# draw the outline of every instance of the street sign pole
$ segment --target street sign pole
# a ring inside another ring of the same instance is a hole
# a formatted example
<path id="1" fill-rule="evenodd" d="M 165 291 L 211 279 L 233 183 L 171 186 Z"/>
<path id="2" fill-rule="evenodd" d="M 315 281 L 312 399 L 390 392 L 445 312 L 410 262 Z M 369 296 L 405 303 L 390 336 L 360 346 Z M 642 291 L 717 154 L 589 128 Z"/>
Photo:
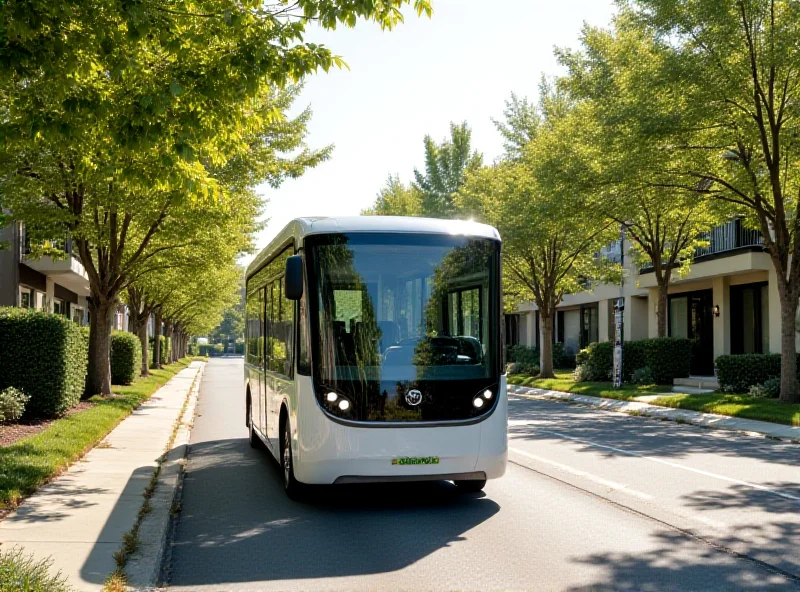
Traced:
<path id="1" fill-rule="evenodd" d="M 620 284 L 620 296 L 615 306 L 615 330 L 614 351 L 613 360 L 614 364 L 613 373 L 613 383 L 615 388 L 620 388 L 623 384 L 623 354 L 624 326 L 624 251 L 625 229 L 624 225 L 620 226 L 620 263 L 623 272 Z"/>

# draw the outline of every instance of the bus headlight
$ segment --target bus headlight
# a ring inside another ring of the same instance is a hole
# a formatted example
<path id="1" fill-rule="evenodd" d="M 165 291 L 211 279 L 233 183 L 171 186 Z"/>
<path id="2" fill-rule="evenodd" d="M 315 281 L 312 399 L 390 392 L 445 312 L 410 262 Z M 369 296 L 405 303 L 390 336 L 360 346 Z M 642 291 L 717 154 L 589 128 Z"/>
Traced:
<path id="1" fill-rule="evenodd" d="M 350 407 L 350 403 L 347 399 L 342 399 L 339 403 L 338 405 L 339 409 L 343 411 L 347 411 Z"/>
<path id="2" fill-rule="evenodd" d="M 326 395 L 326 400 L 331 403 L 333 403 L 337 401 L 338 395 L 334 392 L 328 392 Z"/>
<path id="3" fill-rule="evenodd" d="M 493 395 L 491 391 L 487 389 L 483 392 L 483 396 L 486 400 L 490 400 L 491 399 Z"/>
<path id="4" fill-rule="evenodd" d="M 477 397 L 473 400 L 473 404 L 475 408 L 480 409 L 484 405 L 484 401 L 481 397 Z"/>

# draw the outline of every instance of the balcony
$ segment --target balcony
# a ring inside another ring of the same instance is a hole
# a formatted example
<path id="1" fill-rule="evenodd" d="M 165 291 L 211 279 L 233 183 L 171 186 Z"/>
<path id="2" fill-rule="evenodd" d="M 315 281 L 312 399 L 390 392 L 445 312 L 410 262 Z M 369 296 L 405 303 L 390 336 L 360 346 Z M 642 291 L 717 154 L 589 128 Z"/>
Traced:
<path id="1" fill-rule="evenodd" d="M 760 251 L 763 244 L 763 237 L 759 231 L 746 228 L 741 221 L 737 219 L 716 227 L 711 230 L 700 235 L 701 240 L 708 243 L 706 246 L 696 247 L 692 261 L 699 263 L 706 260 L 743 251 Z M 640 274 L 653 272 L 653 265 L 648 263 L 640 268 Z"/>
<path id="2" fill-rule="evenodd" d="M 73 251 L 72 239 L 68 236 L 56 240 L 46 241 L 45 246 L 63 251 L 68 256 L 56 259 L 50 256 L 31 257 L 32 250 L 30 240 L 24 228 L 20 243 L 22 264 L 42 274 L 53 278 L 55 282 L 67 289 L 80 295 L 88 295 L 89 291 L 88 273 Z"/>

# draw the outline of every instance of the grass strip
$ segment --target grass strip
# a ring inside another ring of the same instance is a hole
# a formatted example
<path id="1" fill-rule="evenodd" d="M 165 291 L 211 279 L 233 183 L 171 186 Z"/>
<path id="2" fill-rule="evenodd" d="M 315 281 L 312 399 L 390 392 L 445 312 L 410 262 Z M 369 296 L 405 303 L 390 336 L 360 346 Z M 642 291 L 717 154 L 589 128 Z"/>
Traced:
<path id="1" fill-rule="evenodd" d="M 746 395 L 718 393 L 709 393 L 705 394 L 679 394 L 664 396 L 649 403 L 665 407 L 686 409 L 735 417 L 758 420 L 794 426 L 800 426 L 800 405 L 783 403 L 776 399 L 767 399 L 750 397 Z"/>
<path id="2" fill-rule="evenodd" d="M 669 387 L 661 385 L 626 385 L 616 390 L 610 382 L 584 382 L 576 383 L 573 379 L 572 371 L 555 371 L 555 378 L 545 379 L 521 374 L 509 376 L 507 381 L 511 384 L 557 391 L 622 400 L 631 400 L 638 396 L 664 393 Z"/>
<path id="3" fill-rule="evenodd" d="M 150 376 L 139 379 L 129 386 L 113 386 L 113 391 L 117 396 L 109 398 L 95 397 L 91 399 L 96 404 L 91 408 L 57 420 L 45 430 L 6 447 L 0 447 L 0 516 L 18 505 L 23 498 L 29 496 L 39 487 L 64 470 L 94 447 L 115 427 L 136 408 L 172 377 L 190 364 L 192 358 L 185 358 L 160 370 L 150 370 Z"/>
<path id="4" fill-rule="evenodd" d="M 659 406 L 684 409 L 748 419 L 752 419 L 793 426 L 800 426 L 800 405 L 783 403 L 776 399 L 755 398 L 740 394 L 709 393 L 701 394 L 667 394 L 663 392 L 670 387 L 662 385 L 626 385 L 616 390 L 610 382 L 586 382 L 576 383 L 572 378 L 571 372 L 556 372 L 555 379 L 544 379 L 522 374 L 509 376 L 508 380 L 510 384 L 592 396 L 623 400 L 633 400 L 639 396 L 664 393 L 662 396 L 647 403 Z"/>

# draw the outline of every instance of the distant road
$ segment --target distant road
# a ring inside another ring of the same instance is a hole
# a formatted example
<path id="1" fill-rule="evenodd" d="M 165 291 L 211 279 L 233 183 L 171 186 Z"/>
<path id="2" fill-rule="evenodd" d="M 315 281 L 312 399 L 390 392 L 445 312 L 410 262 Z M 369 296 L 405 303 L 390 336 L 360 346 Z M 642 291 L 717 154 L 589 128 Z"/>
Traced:
<path id="1" fill-rule="evenodd" d="M 483 495 L 459 495 L 451 483 L 321 488 L 310 503 L 294 504 L 282 492 L 282 474 L 266 452 L 250 450 L 243 421 L 242 358 L 212 358 L 204 375 L 171 563 L 171 590 L 731 590 L 800 589 L 800 446 L 594 410 L 560 403 L 513 398 L 510 405 L 510 464 L 505 478 L 489 482 Z"/>

